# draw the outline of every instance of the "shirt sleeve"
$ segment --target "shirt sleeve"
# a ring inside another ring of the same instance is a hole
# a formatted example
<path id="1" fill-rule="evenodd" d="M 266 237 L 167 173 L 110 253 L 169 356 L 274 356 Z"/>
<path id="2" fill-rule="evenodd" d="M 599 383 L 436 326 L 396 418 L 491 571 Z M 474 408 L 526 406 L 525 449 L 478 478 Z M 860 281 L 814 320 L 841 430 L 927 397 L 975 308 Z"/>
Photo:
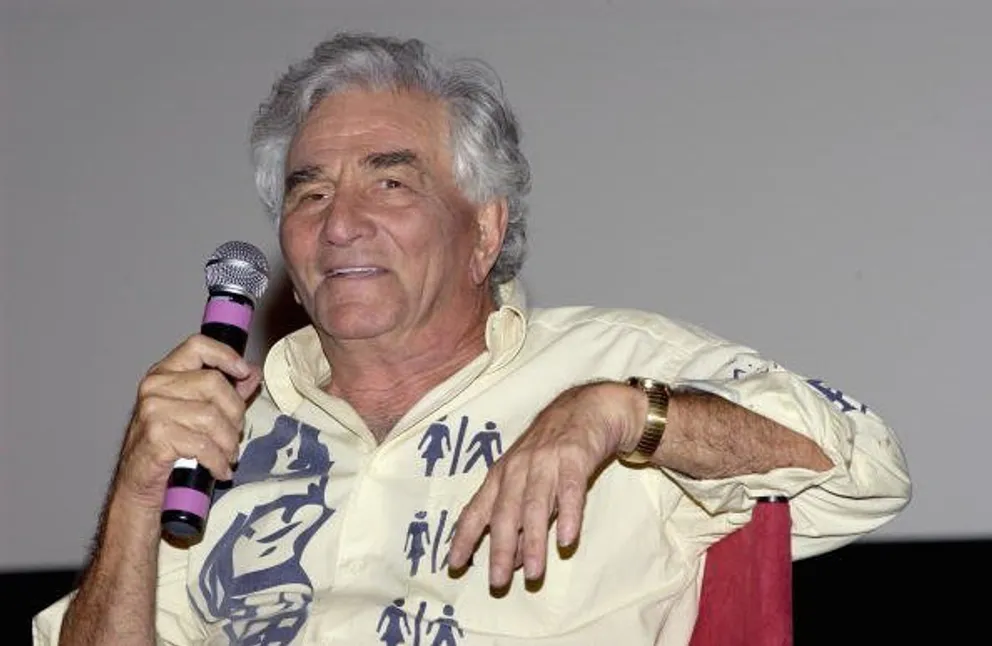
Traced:
<path id="1" fill-rule="evenodd" d="M 156 603 L 156 646 L 184 646 L 201 643 L 206 636 L 202 625 L 197 619 L 188 597 L 186 590 L 187 553 L 160 541 Z M 73 590 L 34 616 L 32 624 L 33 646 L 57 646 L 60 636 L 62 621 L 70 603 L 77 591 Z"/>
<path id="2" fill-rule="evenodd" d="M 766 360 L 749 348 L 720 342 L 695 353 L 683 367 L 673 385 L 686 386 L 710 392 L 814 440 L 835 465 L 824 473 L 797 467 L 775 469 L 767 473 L 743 475 L 724 479 L 698 480 L 666 468 L 667 475 L 695 502 L 694 509 L 681 509 L 682 524 L 690 528 L 688 539 L 708 543 L 746 523 L 757 498 L 782 494 L 790 499 L 794 558 L 803 558 L 832 550 L 880 527 L 898 514 L 911 498 L 911 484 L 903 452 L 893 432 L 878 415 L 856 400 L 818 380 L 802 377 Z"/>

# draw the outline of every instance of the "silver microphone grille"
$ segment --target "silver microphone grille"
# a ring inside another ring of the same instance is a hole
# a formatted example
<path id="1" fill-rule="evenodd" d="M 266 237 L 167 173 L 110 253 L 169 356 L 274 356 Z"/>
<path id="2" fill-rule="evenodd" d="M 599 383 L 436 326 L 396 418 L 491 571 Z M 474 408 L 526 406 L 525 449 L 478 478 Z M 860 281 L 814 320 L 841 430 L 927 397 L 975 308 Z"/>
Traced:
<path id="1" fill-rule="evenodd" d="M 229 241 L 219 246 L 209 257 L 204 268 L 207 288 L 211 291 L 220 289 L 241 294 L 251 299 L 254 305 L 261 298 L 268 285 L 269 266 L 266 257 L 257 247 L 243 241 Z"/>

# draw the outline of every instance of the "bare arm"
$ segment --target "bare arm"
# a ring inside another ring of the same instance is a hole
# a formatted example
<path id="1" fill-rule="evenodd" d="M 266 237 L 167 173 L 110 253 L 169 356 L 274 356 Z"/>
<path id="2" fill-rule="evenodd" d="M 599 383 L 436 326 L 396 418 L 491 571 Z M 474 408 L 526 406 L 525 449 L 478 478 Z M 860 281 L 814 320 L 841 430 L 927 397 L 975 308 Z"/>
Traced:
<path id="1" fill-rule="evenodd" d="M 236 458 L 246 398 L 255 391 L 261 379 L 258 370 L 244 363 L 233 349 L 200 335 L 193 336 L 153 367 L 140 384 L 134 414 L 129 426 L 101 520 L 93 555 L 74 598 L 67 607 L 59 637 L 59 646 L 151 646 L 155 644 L 156 595 L 160 538 L 160 515 L 168 478 L 177 457 L 194 457 L 217 479 L 230 479 L 230 465 Z M 221 373 L 236 379 L 233 388 Z"/>
<path id="2" fill-rule="evenodd" d="M 601 381 L 574 387 L 562 393 L 539 414 L 528 430 L 490 470 L 482 486 L 460 515 L 448 560 L 455 570 L 463 567 L 486 526 L 490 531 L 490 583 L 497 588 L 507 584 L 516 565 L 523 564 L 526 578 L 539 578 L 544 568 L 549 522 L 553 505 L 557 507 L 558 544 L 571 545 L 577 540 L 590 475 L 607 460 L 636 446 L 647 418 L 648 398 L 641 390 L 617 381 Z M 654 464 L 686 475 L 689 479 L 706 480 L 765 473 L 784 467 L 801 467 L 820 472 L 829 470 L 834 464 L 812 439 L 729 401 L 708 393 L 680 392 L 671 398 L 665 434 L 653 457 Z"/>
<path id="3" fill-rule="evenodd" d="M 160 522 L 158 512 L 138 506 L 118 495 L 109 500 L 102 519 L 92 559 L 83 577 L 77 594 L 66 613 L 59 642 L 60 646 L 91 644 L 154 645 L 154 604 Z"/>
<path id="4" fill-rule="evenodd" d="M 809 438 L 733 403 L 708 393 L 689 391 L 677 391 L 669 402 L 667 428 L 652 461 L 655 465 L 670 468 L 695 479 L 718 479 L 753 473 L 765 473 L 783 467 L 802 467 L 817 471 L 826 471 L 834 465 L 818 445 Z M 620 442 L 621 453 L 632 449 L 639 439 L 643 426 L 627 424 Z M 648 398 L 637 389 L 630 388 L 636 420 L 647 419 Z"/>

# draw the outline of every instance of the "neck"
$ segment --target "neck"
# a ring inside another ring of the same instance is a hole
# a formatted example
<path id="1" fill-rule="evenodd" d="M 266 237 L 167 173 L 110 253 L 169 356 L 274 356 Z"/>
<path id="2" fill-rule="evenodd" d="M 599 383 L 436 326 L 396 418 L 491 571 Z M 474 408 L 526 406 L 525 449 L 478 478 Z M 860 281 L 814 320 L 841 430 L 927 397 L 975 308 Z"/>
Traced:
<path id="1" fill-rule="evenodd" d="M 485 330 L 489 315 L 496 307 L 488 296 L 475 307 L 471 317 L 465 317 L 462 326 L 443 326 L 445 332 L 433 334 L 426 330 L 389 342 L 381 340 L 339 342 L 321 334 L 322 346 L 332 368 L 331 382 L 325 386 L 325 391 L 348 402 L 362 418 L 378 441 L 382 441 L 403 415 L 431 390 L 457 372 L 485 351 Z"/>

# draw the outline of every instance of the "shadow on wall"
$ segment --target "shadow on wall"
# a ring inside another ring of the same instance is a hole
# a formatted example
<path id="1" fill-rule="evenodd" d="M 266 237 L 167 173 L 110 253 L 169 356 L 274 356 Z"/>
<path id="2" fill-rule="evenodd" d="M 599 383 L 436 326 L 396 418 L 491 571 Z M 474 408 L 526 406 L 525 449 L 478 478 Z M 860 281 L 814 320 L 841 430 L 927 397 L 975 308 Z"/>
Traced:
<path id="1" fill-rule="evenodd" d="M 305 311 L 294 299 L 292 284 L 284 268 L 280 268 L 274 276 L 259 312 L 262 356 L 280 339 L 288 334 L 305 326 L 310 323 Z"/>

